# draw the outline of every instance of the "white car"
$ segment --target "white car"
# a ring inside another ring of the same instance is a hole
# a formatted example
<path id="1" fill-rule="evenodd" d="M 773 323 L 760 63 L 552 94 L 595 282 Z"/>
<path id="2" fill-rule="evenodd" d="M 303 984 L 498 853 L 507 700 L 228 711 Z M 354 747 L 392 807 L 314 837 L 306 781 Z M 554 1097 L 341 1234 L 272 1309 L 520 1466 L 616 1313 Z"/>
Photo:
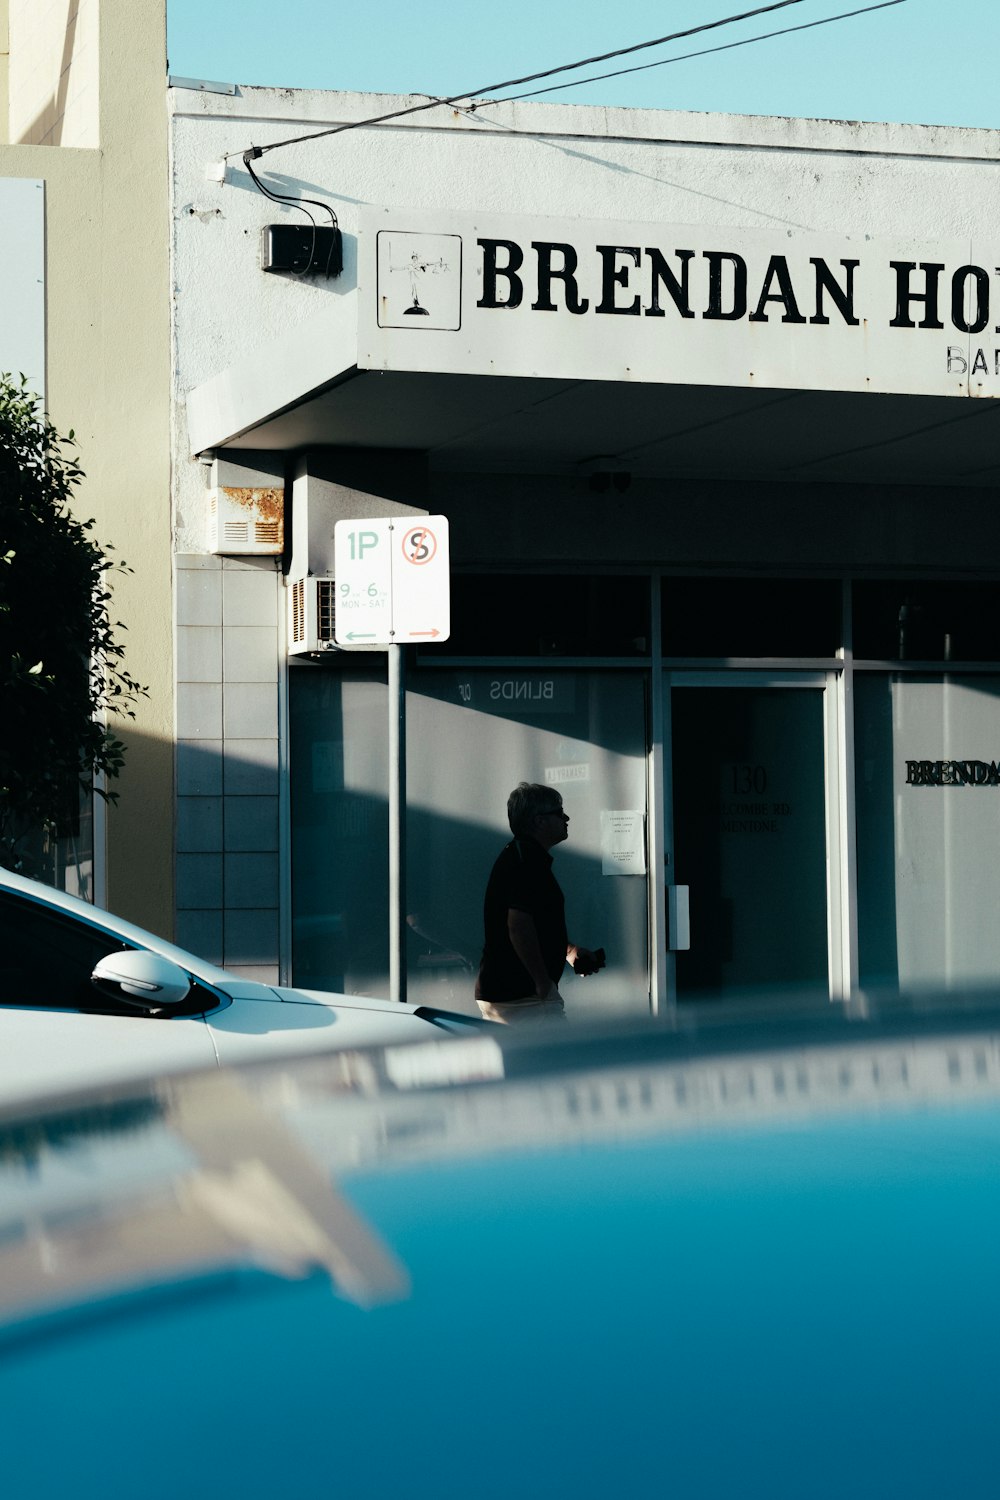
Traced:
<path id="1" fill-rule="evenodd" d="M 372 998 L 273 986 L 242 979 L 79 899 L 0 868 L 0 1105 L 46 1093 L 170 1071 L 244 1063 L 296 1052 L 431 1038 L 435 1027 L 461 1032 L 488 1024 L 463 1015 Z"/>

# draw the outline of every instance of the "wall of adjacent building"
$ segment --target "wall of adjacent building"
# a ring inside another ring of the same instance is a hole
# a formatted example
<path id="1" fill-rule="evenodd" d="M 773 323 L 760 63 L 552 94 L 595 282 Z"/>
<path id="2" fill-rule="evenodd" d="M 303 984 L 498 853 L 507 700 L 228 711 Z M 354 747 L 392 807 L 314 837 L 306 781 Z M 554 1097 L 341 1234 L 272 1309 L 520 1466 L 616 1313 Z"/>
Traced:
<path id="1" fill-rule="evenodd" d="M 6 143 L 9 138 L 9 30 L 8 0 L 0 0 L 0 144 Z"/>
<path id="2" fill-rule="evenodd" d="M 77 510 L 95 518 L 95 536 L 126 560 L 133 572 L 114 581 L 113 615 L 126 626 L 127 669 L 150 690 L 121 734 L 127 745 L 126 767 L 116 785 L 121 801 L 107 813 L 105 898 L 111 909 L 169 936 L 173 918 L 173 762 L 169 406 L 170 395 L 165 0 L 5 0 L 0 6 L 0 37 L 9 18 L 9 126 L 0 149 L 0 176 L 43 179 L 46 192 L 47 406 L 58 430 L 74 429 L 86 478 L 78 493 Z"/>
<path id="3" fill-rule="evenodd" d="M 99 44 L 101 0 L 8 0 L 10 52 L 16 59 L 16 70 L 11 74 L 9 96 L 9 138 L 13 143 L 97 147 L 100 143 L 99 98 L 100 49 Z"/>

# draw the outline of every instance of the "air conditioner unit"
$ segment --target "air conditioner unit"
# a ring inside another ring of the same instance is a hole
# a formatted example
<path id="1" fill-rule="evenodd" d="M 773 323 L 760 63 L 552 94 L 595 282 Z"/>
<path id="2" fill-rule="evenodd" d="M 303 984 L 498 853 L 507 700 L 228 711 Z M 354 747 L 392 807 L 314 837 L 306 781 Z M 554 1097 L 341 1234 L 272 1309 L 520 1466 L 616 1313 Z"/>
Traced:
<path id="1" fill-rule="evenodd" d="M 295 655 L 324 653 L 339 649 L 334 640 L 335 600 L 335 582 L 333 576 L 309 576 L 289 582 L 286 587 L 287 613 L 287 654 Z"/>
<path id="2" fill-rule="evenodd" d="M 214 554 L 250 556 L 281 555 L 284 544 L 284 490 L 280 487 L 253 487 L 219 486 L 208 491 L 208 550 Z"/>

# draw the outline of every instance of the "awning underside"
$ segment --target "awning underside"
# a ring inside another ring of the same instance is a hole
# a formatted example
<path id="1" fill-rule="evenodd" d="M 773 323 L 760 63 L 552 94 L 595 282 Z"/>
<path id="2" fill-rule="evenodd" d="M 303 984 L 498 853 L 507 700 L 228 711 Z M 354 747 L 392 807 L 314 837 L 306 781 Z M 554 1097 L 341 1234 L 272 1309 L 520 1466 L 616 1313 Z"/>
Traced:
<path id="1" fill-rule="evenodd" d="M 971 399 L 548 380 L 353 370 L 334 384 L 258 421 L 240 433 L 219 431 L 213 446 L 273 450 L 298 450 L 319 445 L 426 450 L 433 470 L 567 472 L 598 459 L 613 459 L 612 466 L 645 477 L 689 477 L 989 486 L 1000 482 L 1000 403 Z"/>

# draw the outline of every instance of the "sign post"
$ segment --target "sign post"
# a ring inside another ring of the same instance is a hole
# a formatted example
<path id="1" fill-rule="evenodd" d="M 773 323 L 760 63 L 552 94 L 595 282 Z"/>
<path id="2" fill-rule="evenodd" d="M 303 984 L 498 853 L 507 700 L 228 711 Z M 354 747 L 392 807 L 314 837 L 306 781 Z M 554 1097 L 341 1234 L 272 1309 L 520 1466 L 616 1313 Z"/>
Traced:
<path id="1" fill-rule="evenodd" d="M 388 668 L 389 830 L 389 967 L 390 999 L 404 1004 L 407 998 L 406 939 L 406 815 L 405 666 L 402 647 L 391 645 L 388 649 Z"/>
<path id="2" fill-rule="evenodd" d="M 405 737 L 405 683 L 402 645 L 445 640 L 450 634 L 449 530 L 447 517 L 440 515 L 421 517 L 411 515 L 386 518 L 337 521 L 334 530 L 334 561 L 336 600 L 334 634 L 338 646 L 388 647 L 389 847 L 389 974 L 391 999 L 401 1003 L 406 1001 L 407 979 L 405 956 L 405 822 L 406 800 Z"/>

